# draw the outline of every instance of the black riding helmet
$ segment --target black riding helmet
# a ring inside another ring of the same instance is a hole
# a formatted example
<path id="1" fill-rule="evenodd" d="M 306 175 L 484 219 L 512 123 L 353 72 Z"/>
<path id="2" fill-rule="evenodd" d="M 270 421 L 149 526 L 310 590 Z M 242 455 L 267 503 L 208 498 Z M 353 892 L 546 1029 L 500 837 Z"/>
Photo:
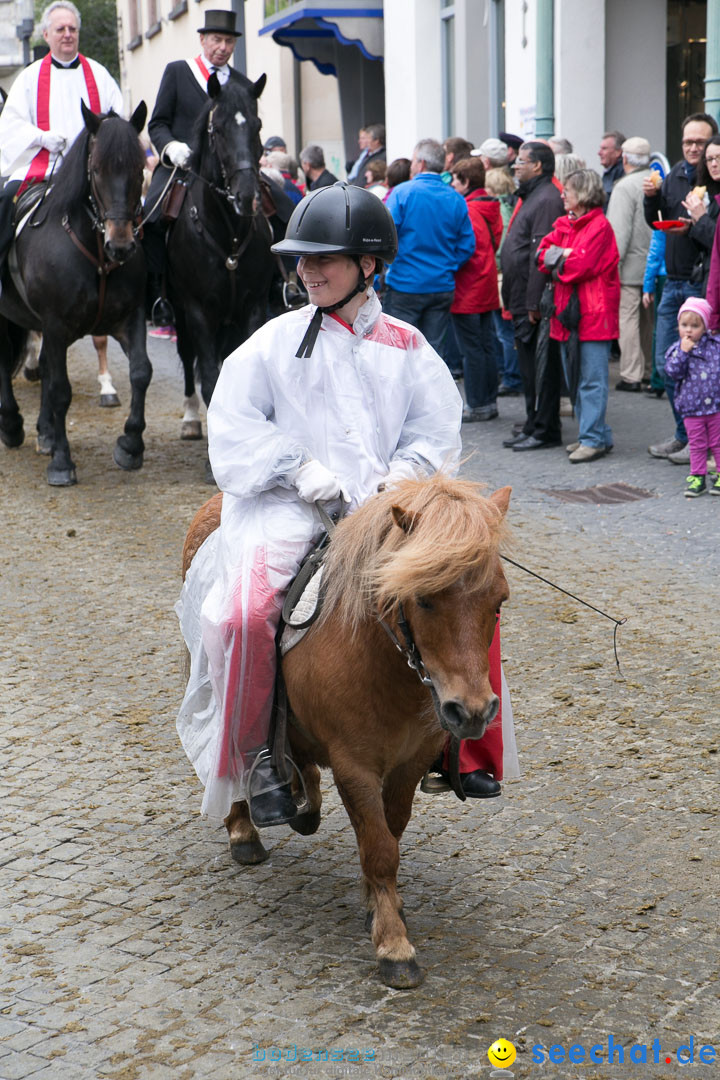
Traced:
<path id="1" fill-rule="evenodd" d="M 350 299 L 367 287 L 364 275 L 359 265 L 359 255 L 367 254 L 390 264 L 397 253 L 398 242 L 393 219 L 381 200 L 373 193 L 341 181 L 308 194 L 296 207 L 288 223 L 285 239 L 272 246 L 273 253 L 284 255 L 346 254 L 358 260 L 358 282 L 352 291 L 338 303 L 326 308 L 317 308 L 296 356 L 310 356 L 319 331 L 323 313 L 330 313 L 345 305 Z"/>

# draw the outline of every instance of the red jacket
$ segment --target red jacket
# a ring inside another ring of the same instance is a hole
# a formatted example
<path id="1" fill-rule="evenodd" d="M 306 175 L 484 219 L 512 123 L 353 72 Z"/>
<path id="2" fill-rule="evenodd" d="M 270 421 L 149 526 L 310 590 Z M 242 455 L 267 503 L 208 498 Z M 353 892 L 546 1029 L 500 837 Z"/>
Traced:
<path id="1" fill-rule="evenodd" d="M 620 281 L 618 271 L 619 255 L 613 229 L 607 220 L 602 208 L 596 207 L 577 218 L 559 217 L 550 232 L 541 240 L 538 250 L 538 265 L 543 272 L 550 273 L 544 266 L 544 254 L 551 245 L 572 249 L 555 284 L 554 293 L 556 312 L 561 313 L 569 301 L 574 286 L 578 286 L 578 294 L 581 316 L 579 328 L 580 341 L 613 340 L 619 336 Z M 551 321 L 550 334 L 553 339 L 563 341 L 568 339 L 569 331 L 554 317 Z"/>
<path id="2" fill-rule="evenodd" d="M 474 230 L 476 243 L 475 252 L 461 267 L 455 275 L 455 294 L 450 312 L 460 314 L 482 313 L 498 309 L 500 304 L 495 254 L 502 235 L 503 227 L 499 201 L 480 188 L 465 195 L 470 220 Z"/>

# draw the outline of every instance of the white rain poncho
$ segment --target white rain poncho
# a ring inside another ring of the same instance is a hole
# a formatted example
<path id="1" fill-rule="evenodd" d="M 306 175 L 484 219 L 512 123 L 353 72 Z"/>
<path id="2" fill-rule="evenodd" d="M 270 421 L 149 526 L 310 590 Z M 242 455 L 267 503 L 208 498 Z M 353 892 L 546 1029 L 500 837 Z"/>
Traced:
<path id="1" fill-rule="evenodd" d="M 325 315 L 311 357 L 299 359 L 295 355 L 315 308 L 307 307 L 267 323 L 225 361 L 208 412 L 209 456 L 216 481 L 224 493 L 220 528 L 199 548 L 176 606 L 191 659 L 190 677 L 176 724 L 182 743 L 205 788 L 202 812 L 217 819 L 227 816 L 234 801 L 245 797 L 244 775 L 252 760 L 249 755 L 267 740 L 275 672 L 274 640 L 284 594 L 321 527 L 315 507 L 301 501 L 290 480 L 303 461 L 315 458 L 335 474 L 350 497 L 350 513 L 374 493 L 394 462 L 403 461 L 421 474 L 456 466 L 459 455 L 462 401 L 446 365 L 415 328 L 384 314 L 372 289 L 350 329 L 339 317 Z"/>

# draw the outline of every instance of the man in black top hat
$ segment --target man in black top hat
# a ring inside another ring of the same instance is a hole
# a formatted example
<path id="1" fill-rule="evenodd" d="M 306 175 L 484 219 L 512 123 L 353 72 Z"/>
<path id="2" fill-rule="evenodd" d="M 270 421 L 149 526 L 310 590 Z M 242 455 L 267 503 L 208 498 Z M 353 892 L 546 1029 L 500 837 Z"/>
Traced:
<path id="1" fill-rule="evenodd" d="M 148 130 L 161 160 L 155 170 L 145 202 L 146 211 L 151 210 L 150 218 L 145 227 L 143 244 L 148 264 L 148 291 L 151 302 L 159 295 L 164 262 L 164 225 L 160 222 L 162 194 L 173 167 L 185 168 L 189 163 L 191 155 L 190 142 L 196 120 L 207 100 L 207 82 L 213 72 L 222 86 L 230 80 L 238 80 L 253 86 L 248 78 L 228 65 L 240 33 L 236 28 L 236 15 L 232 10 L 205 10 L 205 24 L 199 29 L 201 53 L 192 59 L 170 62 L 164 71 Z M 171 321 L 171 312 L 166 302 L 161 299 L 154 304 L 154 322 L 164 326 Z"/>

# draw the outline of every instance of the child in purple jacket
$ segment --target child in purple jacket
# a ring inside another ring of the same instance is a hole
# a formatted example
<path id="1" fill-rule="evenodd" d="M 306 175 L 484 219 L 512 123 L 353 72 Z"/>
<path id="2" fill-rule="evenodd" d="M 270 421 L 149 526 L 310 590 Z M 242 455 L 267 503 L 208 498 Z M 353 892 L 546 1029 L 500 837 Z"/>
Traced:
<path id="1" fill-rule="evenodd" d="M 675 406 L 683 419 L 687 430 L 690 452 L 690 474 L 686 480 L 685 496 L 695 498 L 709 490 L 711 494 L 720 495 L 720 478 L 716 473 L 710 476 L 710 487 L 706 487 L 707 455 L 711 449 L 716 462 L 720 467 L 720 341 L 708 332 L 712 309 L 706 300 L 692 296 L 684 302 L 678 313 L 679 340 L 666 353 L 666 375 L 676 383 Z"/>

